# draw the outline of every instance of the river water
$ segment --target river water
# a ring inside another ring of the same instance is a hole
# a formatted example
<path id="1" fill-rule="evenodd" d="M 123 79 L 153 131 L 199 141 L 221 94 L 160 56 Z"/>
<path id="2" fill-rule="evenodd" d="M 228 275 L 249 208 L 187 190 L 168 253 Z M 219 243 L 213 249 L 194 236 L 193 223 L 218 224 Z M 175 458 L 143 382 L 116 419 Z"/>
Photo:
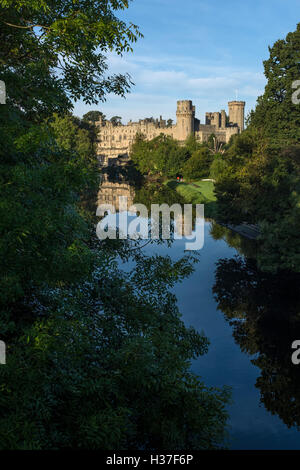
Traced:
<path id="1" fill-rule="evenodd" d="M 280 275 L 265 275 L 259 272 L 243 254 L 248 251 L 243 248 L 244 240 L 210 221 L 205 221 L 204 247 L 199 251 L 200 260 L 195 266 L 194 273 L 174 288 L 180 310 L 186 325 L 191 325 L 199 331 L 203 331 L 210 341 L 209 352 L 192 363 L 192 370 L 200 376 L 207 385 L 221 387 L 226 384 L 232 388 L 232 403 L 229 407 L 230 418 L 229 423 L 230 449 L 300 449 L 300 435 L 295 425 L 300 423 L 300 367 L 291 363 L 291 341 L 300 337 L 299 311 L 300 299 L 298 292 L 299 278 L 285 273 Z M 151 244 L 142 249 L 147 253 L 165 254 L 177 259 L 184 255 L 185 239 L 174 241 L 171 246 Z M 112 185 L 110 194 L 106 187 L 104 193 L 106 202 L 113 197 L 114 190 Z M 120 184 L 116 188 L 120 195 Z M 220 260 L 227 260 L 220 266 Z"/>

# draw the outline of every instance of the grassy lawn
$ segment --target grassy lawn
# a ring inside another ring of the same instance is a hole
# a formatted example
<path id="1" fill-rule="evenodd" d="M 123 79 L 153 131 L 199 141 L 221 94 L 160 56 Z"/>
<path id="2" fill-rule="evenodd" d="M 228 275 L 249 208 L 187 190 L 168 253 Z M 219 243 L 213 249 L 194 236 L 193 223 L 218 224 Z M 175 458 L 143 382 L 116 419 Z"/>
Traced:
<path id="1" fill-rule="evenodd" d="M 205 204 L 205 217 L 214 217 L 216 210 L 216 198 L 214 194 L 214 183 L 210 181 L 202 181 L 200 180 L 189 183 L 185 182 L 178 182 L 175 180 L 169 180 L 166 184 L 171 188 L 175 190 L 185 199 L 187 203 L 200 204 Z"/>

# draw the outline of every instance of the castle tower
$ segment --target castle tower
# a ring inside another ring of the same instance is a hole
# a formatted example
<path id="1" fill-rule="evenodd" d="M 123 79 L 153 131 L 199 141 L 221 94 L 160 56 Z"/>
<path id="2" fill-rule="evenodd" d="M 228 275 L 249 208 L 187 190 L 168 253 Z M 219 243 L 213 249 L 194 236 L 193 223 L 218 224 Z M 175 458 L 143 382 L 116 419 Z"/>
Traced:
<path id="1" fill-rule="evenodd" d="M 220 113 L 218 112 L 214 112 L 213 115 L 213 123 L 215 126 L 217 131 L 218 129 L 219 131 L 220 125 Z"/>
<path id="2" fill-rule="evenodd" d="M 188 100 L 183 100 L 181 101 L 177 101 L 177 109 L 176 113 L 177 121 L 177 139 L 182 141 L 186 139 L 190 134 L 194 134 L 194 128 L 195 108 L 192 104 L 192 101 Z"/>
<path id="3" fill-rule="evenodd" d="M 230 101 L 232 102 L 228 102 L 229 114 L 229 119 L 230 123 L 235 124 L 239 126 L 241 133 L 244 129 L 244 116 L 245 102 L 243 101 Z"/>
<path id="4" fill-rule="evenodd" d="M 221 128 L 224 129 L 226 128 L 226 114 L 225 110 L 221 110 Z"/>

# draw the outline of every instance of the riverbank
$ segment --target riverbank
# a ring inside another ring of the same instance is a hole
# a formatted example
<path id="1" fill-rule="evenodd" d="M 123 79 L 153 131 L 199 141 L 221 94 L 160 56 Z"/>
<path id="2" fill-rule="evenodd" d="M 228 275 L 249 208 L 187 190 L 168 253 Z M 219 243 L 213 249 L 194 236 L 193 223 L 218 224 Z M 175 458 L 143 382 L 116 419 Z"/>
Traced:
<path id="1" fill-rule="evenodd" d="M 217 213 L 217 200 L 214 191 L 214 180 L 203 179 L 201 180 L 197 180 L 193 182 L 181 182 L 174 180 L 170 180 L 164 183 L 181 195 L 185 199 L 187 203 L 200 204 L 204 204 L 205 217 L 208 218 L 216 219 Z M 226 224 L 222 223 L 222 225 L 237 233 L 242 236 L 255 241 L 259 234 L 259 229 L 257 225 L 243 223 L 238 225 Z"/>

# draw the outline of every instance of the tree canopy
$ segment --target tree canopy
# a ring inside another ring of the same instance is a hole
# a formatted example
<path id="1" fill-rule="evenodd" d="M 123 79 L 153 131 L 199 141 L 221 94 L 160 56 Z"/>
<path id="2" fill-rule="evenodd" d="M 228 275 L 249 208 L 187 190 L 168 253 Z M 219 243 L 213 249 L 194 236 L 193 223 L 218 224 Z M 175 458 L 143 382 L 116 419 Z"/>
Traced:
<path id="1" fill-rule="evenodd" d="M 224 155 L 226 165 L 217 180 L 215 189 L 218 201 L 218 217 L 220 221 L 235 223 L 246 222 L 259 225 L 260 233 L 257 258 L 262 269 L 270 271 L 282 269 L 300 270 L 300 244 L 297 235 L 299 231 L 299 207 L 300 174 L 299 170 L 300 140 L 300 105 L 291 100 L 294 92 L 293 82 L 299 77 L 300 24 L 295 31 L 289 33 L 285 40 L 279 40 L 269 49 L 270 57 L 264 63 L 267 84 L 263 95 L 258 98 L 257 105 L 250 115 L 247 129 L 243 133 L 232 138 L 229 146 Z"/>
<path id="2" fill-rule="evenodd" d="M 113 93 L 123 96 L 129 89 L 132 82 L 127 74 L 107 75 L 108 69 L 105 54 L 112 49 L 118 54 L 132 50 L 132 45 L 141 35 L 137 26 L 131 23 L 127 24 L 116 17 L 116 12 L 128 7 L 128 0 L 92 0 L 75 1 L 56 0 L 51 2 L 30 0 L 1 0 L 1 22 L 0 41 L 3 46 L 0 53 L 0 76 L 7 83 L 8 101 L 32 114 L 36 110 L 39 114 L 57 111 L 64 111 L 71 106 L 71 100 L 82 98 L 85 103 L 92 104 L 104 99 L 107 93 Z"/>
<path id="3" fill-rule="evenodd" d="M 6 105 L 0 105 L 0 169 L 1 191 L 0 224 L 0 323 L 1 339 L 7 344 L 7 364 L 0 368 L 1 397 L 0 449 L 170 449 L 220 448 L 224 445 L 228 390 L 209 388 L 190 369 L 190 361 L 207 351 L 208 339 L 182 322 L 172 290 L 174 283 L 179 282 L 192 272 L 193 260 L 186 256 L 176 261 L 160 256 L 147 256 L 136 246 L 132 247 L 127 240 L 97 240 L 95 233 L 95 216 L 87 210 L 82 201 L 85 191 L 97 190 L 100 180 L 95 155 L 94 112 L 81 120 L 71 115 L 71 101 L 81 98 L 87 103 L 96 103 L 111 92 L 123 95 L 131 84 L 127 75 L 106 76 L 105 53 L 111 49 L 120 54 L 129 49 L 140 34 L 137 27 L 119 20 L 115 12 L 128 6 L 127 0 L 73 1 L 0 0 L 0 38 L 3 45 L 0 55 L 0 76 L 7 84 L 8 97 Z M 129 275 L 123 268 L 128 260 L 134 265 Z"/>
<path id="4" fill-rule="evenodd" d="M 282 146 L 296 144 L 300 144 L 300 105 L 293 102 L 292 96 L 295 91 L 293 83 L 299 80 L 300 74 L 299 52 L 300 48 L 300 22 L 296 30 L 287 34 L 286 38 L 276 41 L 272 47 L 269 47 L 269 57 L 264 63 L 264 71 L 267 82 L 263 95 L 258 98 L 257 105 L 254 111 L 251 112 L 249 118 L 249 127 L 253 127 L 262 131 L 264 136 L 269 138 L 277 146 Z"/>
<path id="5" fill-rule="evenodd" d="M 111 123 L 115 126 L 120 125 L 121 123 L 121 119 L 123 119 L 119 116 L 113 116 L 110 120 Z"/>
<path id="6" fill-rule="evenodd" d="M 106 116 L 100 111 L 96 110 L 91 110 L 83 115 L 82 119 L 86 121 L 90 121 L 95 123 L 95 122 L 100 120 L 100 118 L 104 121 L 106 120 Z"/>
<path id="7" fill-rule="evenodd" d="M 209 169 L 213 157 L 209 151 L 207 145 L 198 143 L 194 136 L 190 136 L 183 145 L 171 137 L 163 134 L 160 135 L 148 141 L 141 135 L 137 135 L 131 150 L 130 156 L 137 167 L 142 174 L 154 175 L 157 174 L 166 178 L 173 178 L 182 173 L 187 179 L 194 179 L 209 176 Z"/>

